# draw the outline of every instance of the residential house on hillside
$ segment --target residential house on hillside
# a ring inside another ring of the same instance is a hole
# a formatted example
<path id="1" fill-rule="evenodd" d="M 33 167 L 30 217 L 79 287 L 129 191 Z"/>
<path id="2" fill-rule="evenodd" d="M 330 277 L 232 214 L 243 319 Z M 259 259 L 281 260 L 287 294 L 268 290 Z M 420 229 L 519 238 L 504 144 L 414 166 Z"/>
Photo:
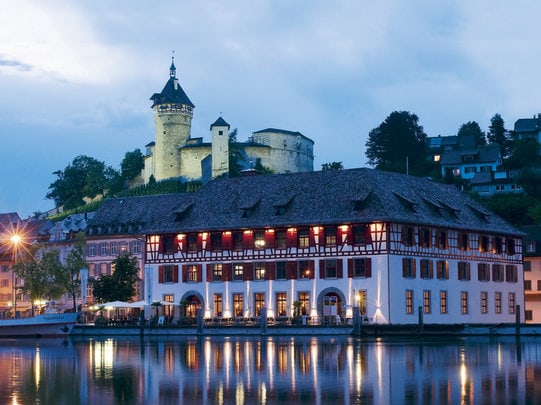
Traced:
<path id="1" fill-rule="evenodd" d="M 471 180 L 470 183 L 472 190 L 481 196 L 489 196 L 498 193 L 522 193 L 523 191 L 521 186 L 517 181 L 520 171 L 516 170 L 498 170 L 491 172 L 482 172 L 476 173 Z"/>
<path id="2" fill-rule="evenodd" d="M 525 321 L 531 323 L 541 323 L 541 225 L 523 227 L 522 230 L 526 233 L 523 244 L 524 260 L 524 279 L 525 301 Z"/>
<path id="3" fill-rule="evenodd" d="M 514 136 L 518 139 L 525 139 L 529 138 L 537 140 L 537 142 L 541 144 L 541 113 L 536 116 L 535 115 L 531 118 L 522 118 L 517 120 L 514 125 Z"/>
<path id="4" fill-rule="evenodd" d="M 440 162 L 441 166 L 441 172 L 442 176 L 451 175 L 455 177 L 460 177 L 465 180 L 472 180 L 476 173 L 491 173 L 496 171 L 502 164 L 499 145 L 490 145 L 482 147 L 470 149 L 462 149 L 446 151 L 442 153 Z"/>
<path id="5" fill-rule="evenodd" d="M 207 319 L 258 319 L 264 307 L 269 317 L 278 319 L 303 314 L 314 322 L 341 322 L 351 317 L 353 307 L 359 307 L 364 319 L 370 322 L 400 324 L 417 324 L 420 309 L 425 323 L 444 324 L 469 323 L 490 324 L 515 321 L 515 310 L 524 307 L 522 260 L 522 233 L 453 187 L 410 176 L 367 169 L 355 169 L 219 179 L 209 183 L 196 193 L 112 199 L 104 201 L 93 220 L 93 226 L 102 230 L 100 236 L 126 234 L 122 227 L 131 226 L 146 237 L 145 268 L 145 298 L 147 302 L 168 301 L 176 305 L 176 313 L 192 318 L 200 308 Z"/>

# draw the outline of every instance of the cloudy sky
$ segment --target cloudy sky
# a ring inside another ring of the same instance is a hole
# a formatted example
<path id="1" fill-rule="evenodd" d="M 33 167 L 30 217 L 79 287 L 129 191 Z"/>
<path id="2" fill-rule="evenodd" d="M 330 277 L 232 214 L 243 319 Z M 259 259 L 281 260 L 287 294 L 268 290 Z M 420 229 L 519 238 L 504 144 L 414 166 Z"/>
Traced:
<path id="1" fill-rule="evenodd" d="M 541 4 L 537 1 L 448 1 L 390 0 L 386 1 L 258 0 L 141 2 L 127 1 L 20 0 L 3 3 L 0 18 L 0 131 L 2 146 L 0 190 L 0 212 L 18 212 L 22 218 L 54 206 L 45 196 L 57 170 L 63 170 L 75 157 L 84 153 L 118 169 L 125 153 L 144 146 L 154 138 L 150 96 L 164 87 L 173 50 L 180 83 L 195 105 L 191 136 L 209 138 L 209 126 L 221 114 L 238 132 L 240 140 L 246 140 L 252 132 L 269 127 L 298 131 L 315 140 L 315 169 L 325 162 L 342 161 L 345 168 L 366 166 L 365 147 L 368 132 L 379 125 L 393 110 L 405 110 L 417 114 L 428 136 L 455 134 L 462 123 L 476 120 L 485 131 L 493 115 L 500 112 L 510 130 L 517 119 L 541 113 L 538 82 L 541 59 Z"/>

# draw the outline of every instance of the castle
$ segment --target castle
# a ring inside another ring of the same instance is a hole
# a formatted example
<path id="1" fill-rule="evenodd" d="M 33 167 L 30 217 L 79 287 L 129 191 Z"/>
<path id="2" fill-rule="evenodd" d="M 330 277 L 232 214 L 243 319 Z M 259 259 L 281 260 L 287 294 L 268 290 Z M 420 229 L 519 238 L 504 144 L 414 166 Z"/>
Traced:
<path id="1" fill-rule="evenodd" d="M 169 78 L 161 92 L 153 94 L 151 98 L 155 127 L 155 141 L 146 145 L 145 166 L 143 176 L 146 184 L 153 177 L 156 181 L 172 178 L 179 178 L 183 181 L 198 180 L 205 182 L 228 172 L 230 151 L 229 133 L 230 126 L 221 116 L 210 125 L 211 143 L 204 142 L 202 137 L 197 138 L 191 137 L 191 127 L 194 105 L 182 88 L 177 77 L 173 57 L 170 69 Z M 251 169 L 258 163 L 275 173 L 281 173 L 313 171 L 313 141 L 299 132 L 270 128 L 253 132 L 247 142 L 235 142 L 234 147 L 241 152 L 242 160 L 240 164 L 243 169 Z"/>

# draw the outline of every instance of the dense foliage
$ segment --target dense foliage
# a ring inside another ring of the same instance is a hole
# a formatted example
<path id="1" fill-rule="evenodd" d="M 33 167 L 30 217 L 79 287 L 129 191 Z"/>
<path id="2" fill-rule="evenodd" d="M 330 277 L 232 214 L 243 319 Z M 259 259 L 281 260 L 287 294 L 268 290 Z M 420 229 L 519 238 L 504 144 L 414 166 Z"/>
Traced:
<path id="1" fill-rule="evenodd" d="M 139 280 L 137 262 L 137 258 L 127 253 L 118 256 L 113 262 L 114 272 L 111 274 L 103 274 L 99 277 L 95 279 L 93 278 L 89 280 L 93 288 L 93 294 L 95 299 L 100 303 L 111 301 L 130 301 L 136 294 L 136 284 Z"/>

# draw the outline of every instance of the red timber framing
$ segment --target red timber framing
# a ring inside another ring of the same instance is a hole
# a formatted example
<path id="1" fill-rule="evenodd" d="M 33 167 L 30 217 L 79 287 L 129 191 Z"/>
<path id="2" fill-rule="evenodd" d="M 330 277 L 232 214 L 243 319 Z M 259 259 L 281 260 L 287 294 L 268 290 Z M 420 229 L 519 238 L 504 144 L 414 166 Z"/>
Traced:
<path id="1" fill-rule="evenodd" d="M 372 255 L 384 253 L 387 224 L 383 223 L 361 224 L 313 226 L 266 229 L 196 232 L 173 234 L 147 235 L 147 263 L 172 263 L 211 262 L 255 260 L 283 260 L 300 258 Z"/>

